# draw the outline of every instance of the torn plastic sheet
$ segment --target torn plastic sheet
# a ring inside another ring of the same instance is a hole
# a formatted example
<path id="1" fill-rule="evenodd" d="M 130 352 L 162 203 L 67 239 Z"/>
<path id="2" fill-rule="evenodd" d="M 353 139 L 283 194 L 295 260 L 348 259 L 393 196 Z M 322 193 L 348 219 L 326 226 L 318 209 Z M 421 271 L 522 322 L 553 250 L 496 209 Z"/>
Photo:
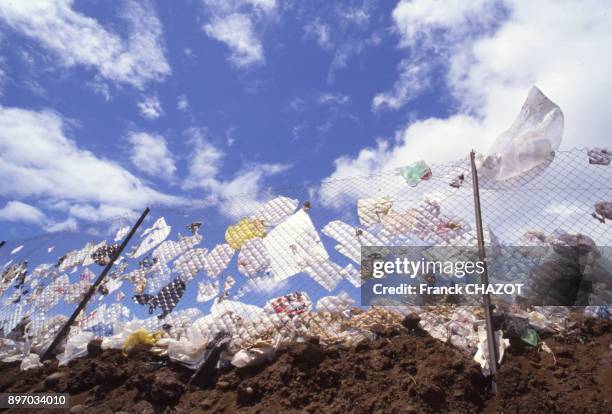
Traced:
<path id="1" fill-rule="evenodd" d="M 114 240 L 116 242 L 123 240 L 130 230 L 130 227 L 128 226 L 123 226 L 118 229 L 115 235 Z"/>
<path id="2" fill-rule="evenodd" d="M 317 302 L 316 307 L 317 311 L 325 311 L 329 312 L 340 313 L 349 309 L 354 305 L 355 301 L 346 292 L 342 291 L 336 296 L 327 296 L 320 298 Z"/>
<path id="3" fill-rule="evenodd" d="M 270 268 L 272 274 L 276 281 L 281 281 L 290 277 L 302 271 L 300 264 L 301 259 L 309 255 L 327 258 L 329 257 L 310 218 L 303 210 L 299 210 L 275 228 L 262 240 L 270 259 Z"/>
<path id="4" fill-rule="evenodd" d="M 282 196 L 279 196 L 270 201 L 266 202 L 257 212 L 253 218 L 263 221 L 266 226 L 276 226 L 282 222 L 293 213 L 294 213 L 298 206 L 298 200 Z"/>
<path id="5" fill-rule="evenodd" d="M 61 272 L 73 269 L 81 265 L 86 265 L 93 263 L 93 261 L 90 256 L 92 252 L 104 242 L 97 244 L 92 243 L 88 242 L 85 247 L 79 250 L 74 250 L 61 257 L 59 260 L 58 270 Z"/>
<path id="6" fill-rule="evenodd" d="M 393 205 L 393 200 L 389 197 L 378 197 L 374 198 L 359 199 L 357 202 L 357 209 L 358 215 L 361 225 L 368 227 L 376 223 L 380 223 L 382 219 L 391 209 Z"/>
<path id="7" fill-rule="evenodd" d="M 407 210 L 402 213 L 392 210 L 380 219 L 384 229 L 392 236 L 395 235 L 403 235 L 408 233 L 412 231 L 414 226 L 415 218 L 414 212 L 411 210 Z"/>
<path id="8" fill-rule="evenodd" d="M 247 218 L 244 218 L 236 224 L 228 227 L 225 233 L 225 240 L 231 248 L 237 251 L 241 249 L 244 242 L 255 237 L 264 237 L 266 233 L 265 227 L 263 221 L 258 219 L 251 220 Z"/>
<path id="9" fill-rule="evenodd" d="M 214 247 L 210 252 L 204 259 L 203 267 L 205 272 L 209 277 L 214 278 L 218 277 L 218 275 L 226 269 L 234 254 L 234 250 L 227 244 L 219 244 Z"/>
<path id="10" fill-rule="evenodd" d="M 182 297 L 185 291 L 186 285 L 180 278 L 176 278 L 169 284 L 162 288 L 157 295 L 141 294 L 134 295 L 133 300 L 140 305 L 145 305 L 149 306 L 149 313 L 152 314 L 155 308 L 159 308 L 162 310 L 162 314 L 157 317 L 161 319 L 170 313 L 178 303 Z"/>
<path id="11" fill-rule="evenodd" d="M 173 266 L 173 271 L 181 275 L 182 279 L 185 281 L 189 281 L 193 279 L 200 270 L 204 268 L 206 262 L 205 258 L 208 253 L 208 250 L 204 248 L 197 248 L 189 250 L 175 260 Z"/>
<path id="12" fill-rule="evenodd" d="M 201 242 L 202 238 L 201 234 L 195 234 L 191 236 L 183 236 L 179 235 L 178 241 L 168 240 L 161 243 L 153 252 L 151 257 L 155 260 L 156 258 L 156 263 L 166 265 L 178 256 L 183 254 Z"/>
<path id="13" fill-rule="evenodd" d="M 340 273 L 350 283 L 354 286 L 358 288 L 362 285 L 361 275 L 360 271 L 355 268 L 350 262 L 348 265 L 344 267 Z"/>
<path id="14" fill-rule="evenodd" d="M 327 290 L 332 291 L 342 279 L 343 276 L 341 267 L 328 258 L 310 254 L 303 257 L 299 262 L 302 267 L 302 271 L 306 273 Z"/>
<path id="15" fill-rule="evenodd" d="M 59 302 L 70 289 L 69 277 L 65 274 L 60 276 L 49 284 L 40 294 L 35 303 L 35 307 L 43 311 L 47 311 L 56 306 Z"/>
<path id="16" fill-rule="evenodd" d="M 219 283 L 218 279 L 213 281 L 209 281 L 199 282 L 198 285 L 197 302 L 205 302 L 209 301 L 213 299 L 219 295 Z"/>
<path id="17" fill-rule="evenodd" d="M 509 129 L 500 135 L 493 144 L 486 156 L 479 156 L 477 161 L 479 173 L 484 177 L 498 181 L 505 180 L 519 176 L 546 162 L 554 151 L 558 149 L 561 143 L 564 126 L 564 117 L 560 108 L 546 97 L 535 85 L 530 91 L 526 100 L 519 114 Z"/>
<path id="18" fill-rule="evenodd" d="M 240 272 L 250 277 L 254 277 L 261 273 L 265 273 L 270 267 L 271 261 L 262 239 L 257 237 L 246 241 L 244 243 L 238 257 L 237 267 Z"/>
<path id="19" fill-rule="evenodd" d="M 142 239 L 136 248 L 128 256 L 134 258 L 138 258 L 165 240 L 169 235 L 171 231 L 171 227 L 166 224 L 164 217 L 160 217 L 153 225 L 152 227 L 148 228 L 142 233 L 141 238 Z"/>
<path id="20" fill-rule="evenodd" d="M 336 250 L 358 264 L 361 262 L 361 246 L 379 246 L 386 245 L 380 240 L 367 231 L 353 227 L 341 221 L 337 220 L 329 223 L 322 230 L 323 234 L 334 239 L 340 243 L 335 246 Z"/>

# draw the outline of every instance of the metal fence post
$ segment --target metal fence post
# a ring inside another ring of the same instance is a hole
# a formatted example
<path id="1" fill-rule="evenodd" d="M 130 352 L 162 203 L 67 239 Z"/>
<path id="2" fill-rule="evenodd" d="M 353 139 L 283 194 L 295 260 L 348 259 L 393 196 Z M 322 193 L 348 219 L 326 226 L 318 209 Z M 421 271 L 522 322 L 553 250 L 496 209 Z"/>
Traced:
<path id="1" fill-rule="evenodd" d="M 483 228 L 481 210 L 478 177 L 475 161 L 475 152 L 471 151 L 470 156 L 473 190 L 474 200 L 475 218 L 479 256 L 479 260 L 483 262 L 484 266 L 484 271 L 481 277 L 481 282 L 484 286 L 489 284 L 487 268 Z M 487 293 L 483 295 L 483 304 L 485 319 L 489 360 L 490 372 L 492 376 L 497 372 L 497 349 L 492 324 L 491 304 L 490 295 Z"/>
<path id="2" fill-rule="evenodd" d="M 115 253 L 94 283 L 91 286 L 71 316 L 60 330 L 51 344 L 44 353 L 40 360 L 45 360 L 49 359 L 53 356 L 53 352 L 62 339 L 67 335 L 70 328 L 78 316 L 85 308 L 91 298 L 114 264 L 116 260 L 120 255 L 136 231 L 142 223 L 150 210 L 148 206 L 141 215 L 121 244 L 119 248 Z"/>

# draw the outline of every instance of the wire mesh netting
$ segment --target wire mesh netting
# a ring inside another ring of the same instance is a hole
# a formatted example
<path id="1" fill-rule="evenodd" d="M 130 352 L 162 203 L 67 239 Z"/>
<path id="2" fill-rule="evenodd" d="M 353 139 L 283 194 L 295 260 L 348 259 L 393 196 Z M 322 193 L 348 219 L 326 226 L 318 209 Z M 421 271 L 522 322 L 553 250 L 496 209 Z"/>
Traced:
<path id="1" fill-rule="evenodd" d="M 313 336 L 325 343 L 354 343 L 373 336 L 378 329 L 399 324 L 403 315 L 417 310 L 420 302 L 395 303 L 391 306 L 362 306 L 360 301 L 362 250 L 363 246 L 476 246 L 475 215 L 470 165 L 468 157 L 453 163 L 429 167 L 422 163 L 374 175 L 325 181 L 317 185 L 287 188 L 260 194 L 237 195 L 221 200 L 207 200 L 189 209 L 153 208 L 69 332 L 69 338 L 103 337 L 107 346 L 122 347 L 129 335 L 139 329 L 165 333 L 167 354 L 192 367 L 201 359 L 201 345 L 227 336 L 237 365 L 278 347 L 280 343 Z M 486 243 L 490 257 L 496 257 L 496 246 L 556 246 L 574 243 L 600 247 L 598 260 L 608 279 L 596 280 L 590 292 L 596 303 L 608 303 L 609 257 L 605 250 L 611 240 L 608 220 L 612 220 L 612 166 L 593 161 L 593 153 L 584 149 L 556 153 L 548 162 L 516 178 L 499 182 L 482 175 L 479 184 Z M 115 252 L 136 217 L 114 218 L 94 231 L 50 234 L 6 243 L 0 250 L 3 266 L 0 316 L 5 356 L 9 346 L 19 347 L 19 331 L 26 347 L 42 352 Z M 491 267 L 492 276 L 502 278 L 510 269 Z M 532 260 L 531 266 L 536 269 L 542 261 Z M 12 352 L 16 359 L 25 352 Z"/>

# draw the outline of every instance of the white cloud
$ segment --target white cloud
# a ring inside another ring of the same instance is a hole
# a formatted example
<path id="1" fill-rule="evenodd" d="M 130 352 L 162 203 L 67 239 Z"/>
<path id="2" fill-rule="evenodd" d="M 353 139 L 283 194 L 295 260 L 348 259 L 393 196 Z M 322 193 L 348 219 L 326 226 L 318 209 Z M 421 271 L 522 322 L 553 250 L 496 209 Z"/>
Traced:
<path id="1" fill-rule="evenodd" d="M 348 95 L 340 94 L 324 93 L 320 95 L 318 102 L 321 104 L 342 105 L 347 103 L 350 101 L 350 97 Z"/>
<path id="2" fill-rule="evenodd" d="M 331 40 L 331 31 L 330 26 L 322 22 L 318 19 L 314 19 L 316 21 L 307 23 L 304 29 L 307 36 L 314 37 L 321 48 L 325 50 L 330 50 L 333 48 L 333 44 Z"/>
<path id="3" fill-rule="evenodd" d="M 9 221 L 19 221 L 33 223 L 40 223 L 46 220 L 44 213 L 37 208 L 25 203 L 18 201 L 9 201 L 0 211 L 0 220 Z"/>
<path id="4" fill-rule="evenodd" d="M 261 39 L 262 23 L 269 19 L 274 13 L 276 6 L 275 0 L 236 0 L 232 1 L 218 0 L 203 0 L 210 15 L 210 21 L 204 25 L 203 29 L 207 35 L 227 45 L 230 50 L 229 60 L 237 67 L 246 67 L 266 62 Z"/>
<path id="5" fill-rule="evenodd" d="M 198 128 L 192 128 L 186 131 L 189 142 L 192 147 L 189 162 L 189 170 L 188 175 L 183 182 L 182 186 L 184 189 L 207 188 L 215 179 L 221 166 L 221 159 L 225 156 L 224 152 L 205 140 L 205 131 Z"/>
<path id="6" fill-rule="evenodd" d="M 163 115 L 163 110 L 160 102 L 157 96 L 149 96 L 142 101 L 137 104 L 142 116 L 148 119 L 156 119 Z"/>
<path id="7" fill-rule="evenodd" d="M 377 94 L 373 99 L 372 104 L 372 109 L 376 111 L 386 107 L 390 109 L 398 109 L 406 104 L 410 100 L 415 98 L 424 90 L 430 86 L 429 75 L 429 64 L 422 62 L 416 62 L 406 59 L 401 62 L 398 68 L 399 78 L 395 83 L 391 92 L 381 93 Z"/>
<path id="8" fill-rule="evenodd" d="M 532 85 L 537 85 L 549 98 L 560 106 L 566 116 L 562 149 L 583 146 L 607 146 L 612 125 L 609 109 L 612 105 L 612 81 L 607 70 L 612 64 L 612 50 L 608 44 L 612 34 L 612 13 L 592 13 L 602 4 L 596 1 L 575 3 L 509 1 L 505 3 L 505 19 L 493 23 L 500 13 L 500 6 L 487 2 L 472 2 L 452 1 L 437 9 L 431 1 L 400 2 L 392 14 L 401 37 L 401 45 L 407 48 L 407 53 L 421 61 L 423 48 L 434 54 L 432 60 L 446 83 L 447 89 L 457 102 L 452 105 L 457 111 L 448 117 L 417 120 L 398 130 L 393 140 L 381 140 L 375 147 L 363 149 L 357 156 L 345 156 L 336 160 L 336 167 L 331 178 L 379 172 L 422 158 L 431 163 L 441 163 L 464 158 L 471 148 L 485 152 L 495 138 L 511 124 Z M 323 193 L 323 199 L 332 204 L 351 193 L 350 189 L 338 185 Z M 431 73 L 424 71 L 422 82 L 428 82 Z"/>
<path id="9" fill-rule="evenodd" d="M 178 97 L 177 104 L 177 109 L 184 112 L 188 110 L 189 108 L 189 103 L 187 98 L 186 95 L 181 95 Z"/>
<path id="10" fill-rule="evenodd" d="M 226 155 L 211 143 L 205 141 L 205 135 L 203 130 L 193 128 L 187 131 L 192 148 L 189 164 L 189 173 L 182 184 L 183 189 L 191 190 L 196 189 L 202 189 L 206 191 L 208 204 L 217 205 L 221 214 L 229 217 L 236 218 L 253 212 L 262 202 L 263 195 L 263 180 L 267 177 L 286 171 L 291 166 L 284 164 L 276 164 L 258 163 L 247 166 L 238 172 L 230 179 L 223 179 L 219 177 L 222 158 Z"/>
<path id="11" fill-rule="evenodd" d="M 74 141 L 66 136 L 65 124 L 60 115 L 47 111 L 33 111 L 16 108 L 0 108 L 0 174 L 3 178 L 3 184 L 0 188 L 0 195 L 7 197 L 33 197 L 63 206 L 66 211 L 69 206 L 75 204 L 103 205 L 119 207 L 126 209 L 139 209 L 148 204 L 166 204 L 173 205 L 183 203 L 183 199 L 156 191 L 117 163 L 98 156 L 89 151 L 80 149 Z"/>
<path id="12" fill-rule="evenodd" d="M 172 71 L 165 57 L 161 23 L 155 14 L 151 3 L 127 2 L 120 12 L 120 16 L 128 26 L 127 35 L 123 37 L 104 27 L 96 20 L 74 10 L 72 0 L 36 0 L 22 1 L 0 0 L 0 19 L 14 30 L 39 42 L 43 47 L 52 51 L 59 57 L 59 63 L 66 67 L 81 65 L 96 69 L 102 77 L 116 82 L 130 84 L 140 88 L 147 82 L 164 78 Z"/>
<path id="13" fill-rule="evenodd" d="M 136 168 L 150 175 L 169 180 L 173 178 L 176 172 L 176 168 L 174 159 L 168 148 L 166 140 L 163 136 L 150 134 L 143 132 L 132 132 L 128 134 L 128 140 L 132 146 L 130 159 Z"/>

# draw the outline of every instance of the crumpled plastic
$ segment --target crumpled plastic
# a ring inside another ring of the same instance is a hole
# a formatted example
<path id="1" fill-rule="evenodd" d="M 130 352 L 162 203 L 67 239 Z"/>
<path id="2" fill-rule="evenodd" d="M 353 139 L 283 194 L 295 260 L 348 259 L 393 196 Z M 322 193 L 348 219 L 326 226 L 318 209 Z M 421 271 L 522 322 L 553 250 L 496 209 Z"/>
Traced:
<path id="1" fill-rule="evenodd" d="M 30 353 L 22 359 L 20 367 L 21 370 L 27 370 L 40 367 L 43 365 L 40 361 L 40 357 L 39 355 L 34 353 Z"/>
<path id="2" fill-rule="evenodd" d="M 479 342 L 477 351 L 473 359 L 480 364 L 483 375 L 488 376 L 490 375 L 489 353 L 488 351 L 486 330 L 484 326 L 479 326 L 478 333 Z M 497 364 L 501 363 L 504 355 L 505 349 L 509 347 L 510 343 L 509 339 L 503 338 L 503 332 L 499 330 L 494 332 L 495 342 L 498 348 L 497 351 L 498 357 Z"/>
<path id="3" fill-rule="evenodd" d="M 244 242 L 255 237 L 264 237 L 266 233 L 264 223 L 262 220 L 256 219 L 252 220 L 248 218 L 244 218 L 236 224 L 228 227 L 225 233 L 225 239 L 228 245 L 233 249 L 237 251 L 241 249 Z"/>
<path id="4" fill-rule="evenodd" d="M 407 184 L 413 187 L 419 184 L 421 181 L 428 180 L 432 177 L 432 172 L 430 167 L 422 159 L 410 165 L 406 166 L 396 169 L 396 173 L 404 178 Z"/>
<path id="5" fill-rule="evenodd" d="M 595 212 L 591 215 L 602 223 L 605 223 L 605 219 L 612 220 L 612 202 L 599 202 L 595 204 Z"/>
<path id="6" fill-rule="evenodd" d="M 88 343 L 94 339 L 95 335 L 91 332 L 86 331 L 82 331 L 75 335 L 69 337 L 64 348 L 64 352 L 56 356 L 59 362 L 58 365 L 61 366 L 65 365 L 73 359 L 87 355 L 87 347 Z"/>
<path id="7" fill-rule="evenodd" d="M 164 334 L 163 332 L 157 332 L 153 334 L 144 329 L 138 329 L 129 335 L 124 341 L 121 347 L 121 350 L 124 355 L 127 355 L 127 351 L 136 345 L 140 344 L 154 346 L 158 341 Z"/>
<path id="8" fill-rule="evenodd" d="M 535 85 L 530 91 L 519 114 L 509 129 L 499 136 L 485 156 L 479 155 L 477 162 L 478 172 L 487 178 L 499 181 L 506 180 L 519 176 L 548 161 L 552 153 L 558 149 L 561 143 L 564 125 L 564 116 L 559 106 L 548 99 Z"/>
<path id="9" fill-rule="evenodd" d="M 393 200 L 388 197 L 377 197 L 375 198 L 359 199 L 357 202 L 357 206 L 358 216 L 361 224 L 366 227 L 381 222 L 382 218 L 390 211 L 393 205 Z"/>
<path id="10" fill-rule="evenodd" d="M 247 349 L 242 349 L 234 354 L 231 360 L 231 364 L 239 368 L 250 366 L 255 366 L 270 360 L 274 357 L 275 351 L 275 347 L 265 344 Z"/>
<path id="11" fill-rule="evenodd" d="M 587 154 L 589 159 L 589 164 L 601 165 L 605 165 L 605 166 L 609 165 L 612 160 L 612 152 L 606 149 L 596 148 L 588 150 Z"/>

